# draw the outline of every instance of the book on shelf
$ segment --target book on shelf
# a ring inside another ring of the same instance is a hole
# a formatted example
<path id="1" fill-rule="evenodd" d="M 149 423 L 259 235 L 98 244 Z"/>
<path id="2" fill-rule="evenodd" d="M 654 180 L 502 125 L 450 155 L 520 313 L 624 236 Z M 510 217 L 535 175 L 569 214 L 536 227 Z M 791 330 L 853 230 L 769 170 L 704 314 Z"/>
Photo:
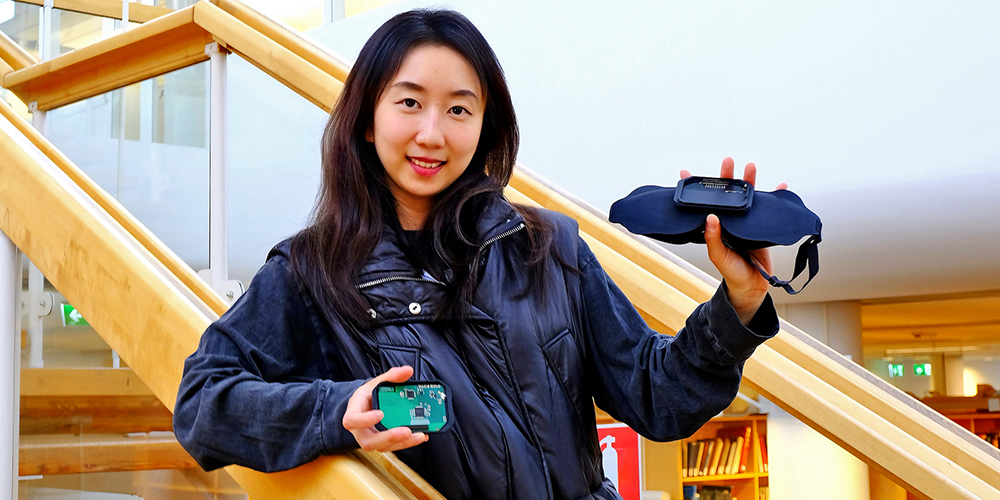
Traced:
<path id="1" fill-rule="evenodd" d="M 770 500 L 769 490 L 769 486 L 762 486 L 759 488 L 758 495 L 758 500 Z"/>
<path id="2" fill-rule="evenodd" d="M 687 463 L 689 454 L 688 451 L 690 444 L 689 442 L 682 442 L 680 446 L 681 450 L 681 466 L 682 478 L 688 478 L 688 468 Z"/>
<path id="3" fill-rule="evenodd" d="M 762 434 L 758 436 L 760 451 L 759 455 L 761 464 L 760 472 L 767 473 L 768 471 L 768 463 L 767 450 L 766 435 Z"/>
<path id="4" fill-rule="evenodd" d="M 731 440 L 730 455 L 725 473 L 730 475 L 739 473 L 740 467 L 740 462 L 745 445 L 743 436 L 738 436 Z"/>
<path id="5" fill-rule="evenodd" d="M 704 476 L 708 475 L 708 471 L 710 467 L 711 459 L 714 452 L 714 448 L 715 444 L 714 440 L 709 439 L 703 440 L 705 449 L 703 460 L 700 465 L 698 473 L 699 476 Z"/>
<path id="6" fill-rule="evenodd" d="M 704 455 L 705 449 L 705 444 L 704 440 L 700 440 L 696 442 L 696 452 L 695 459 L 692 464 L 692 477 L 698 476 L 700 474 L 698 472 Z"/>
<path id="7" fill-rule="evenodd" d="M 754 435 L 750 425 L 744 426 L 729 426 L 718 429 L 714 437 L 687 441 L 681 445 L 681 474 L 683 478 L 694 478 L 706 476 L 731 475 L 750 472 L 759 473 L 767 473 L 766 435 Z"/>
<path id="8" fill-rule="evenodd" d="M 714 441 L 713 448 L 712 459 L 707 472 L 707 475 L 717 475 L 718 466 L 722 453 L 723 440 L 717 437 Z"/>
<path id="9" fill-rule="evenodd" d="M 747 472 L 749 450 L 752 444 L 751 439 L 751 427 L 747 425 L 743 439 L 743 443 L 739 460 L 739 467 L 736 473 L 740 473 Z"/>
<path id="10" fill-rule="evenodd" d="M 720 438 L 722 442 L 721 445 L 721 451 L 719 459 L 719 463 L 715 470 L 715 474 L 720 475 L 725 474 L 728 466 L 730 454 L 731 442 L 730 438 L 726 437 L 724 438 Z"/>

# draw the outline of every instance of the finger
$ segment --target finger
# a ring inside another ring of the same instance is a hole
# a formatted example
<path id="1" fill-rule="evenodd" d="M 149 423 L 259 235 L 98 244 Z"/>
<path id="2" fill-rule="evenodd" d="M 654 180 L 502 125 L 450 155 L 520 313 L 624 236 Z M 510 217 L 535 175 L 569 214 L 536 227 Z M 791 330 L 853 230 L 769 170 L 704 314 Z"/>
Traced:
<path id="1" fill-rule="evenodd" d="M 743 180 L 751 185 L 755 185 L 757 172 L 757 169 L 754 163 L 751 162 L 746 164 L 744 172 Z"/>
<path id="2" fill-rule="evenodd" d="M 788 186 L 787 183 L 781 183 L 774 189 L 777 190 L 786 190 Z"/>
<path id="3" fill-rule="evenodd" d="M 409 428 L 405 427 L 397 427 L 379 432 L 373 432 L 364 436 L 363 442 L 359 441 L 359 445 L 367 451 L 377 450 L 381 451 L 385 451 L 397 445 L 410 439 L 413 434 Z"/>
<path id="4" fill-rule="evenodd" d="M 391 446 L 387 449 L 383 449 L 379 451 L 396 451 L 416 446 L 428 441 L 430 437 L 426 434 L 422 433 L 413 433 L 410 438 Z"/>
<path id="5" fill-rule="evenodd" d="M 343 420 L 344 428 L 350 431 L 356 430 L 367 429 L 372 427 L 384 418 L 384 413 L 380 410 L 370 410 L 372 411 L 350 412 L 345 412 Z"/>
<path id="6" fill-rule="evenodd" d="M 407 381 L 413 375 L 413 367 L 406 365 L 405 366 L 391 368 L 385 372 L 367 381 L 362 387 L 367 389 L 368 394 L 373 390 L 375 386 L 382 382 L 390 382 L 399 383 Z"/>
<path id="7" fill-rule="evenodd" d="M 348 402 L 346 410 L 346 414 L 366 412 L 371 410 L 371 393 L 378 384 L 384 381 L 395 382 L 404 382 L 412 376 L 414 369 L 410 366 L 403 366 L 401 367 L 394 367 L 387 371 L 369 380 L 359 387 L 351 397 Z"/>
<path id="8" fill-rule="evenodd" d="M 680 173 L 680 177 L 681 179 L 685 179 L 689 177 L 691 177 L 692 174 L 687 170 L 681 170 Z"/>
<path id="9" fill-rule="evenodd" d="M 769 250 L 765 248 L 762 249 L 750 250 L 749 254 L 754 261 L 766 272 L 769 274 L 773 274 L 772 265 Z"/>
<path id="10" fill-rule="evenodd" d="M 724 259 L 726 248 L 722 240 L 721 229 L 721 225 L 717 216 L 713 214 L 707 216 L 705 224 L 705 241 L 708 248 L 708 254 L 710 259 L 717 267 Z"/>
<path id="11" fill-rule="evenodd" d="M 373 386 L 384 381 L 399 383 L 407 381 L 412 376 L 414 371 L 412 367 L 408 365 L 392 368 L 368 382 Z"/>
<path id="12" fill-rule="evenodd" d="M 720 177 L 725 178 L 733 178 L 734 174 L 735 162 L 731 157 L 728 157 L 723 160 L 721 168 Z"/>

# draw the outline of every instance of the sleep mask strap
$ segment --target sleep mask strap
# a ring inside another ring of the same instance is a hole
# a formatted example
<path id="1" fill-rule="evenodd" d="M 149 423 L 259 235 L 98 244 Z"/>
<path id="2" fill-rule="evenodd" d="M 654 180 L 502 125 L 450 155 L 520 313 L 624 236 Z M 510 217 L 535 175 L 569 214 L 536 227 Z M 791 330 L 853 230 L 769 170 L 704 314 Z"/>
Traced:
<path id="1" fill-rule="evenodd" d="M 819 264 L 818 245 L 821 241 L 819 234 L 811 237 L 800 246 L 796 256 L 794 271 L 792 278 L 788 280 L 781 280 L 774 276 L 767 273 L 749 254 L 748 250 L 735 249 L 746 261 L 755 267 L 764 279 L 768 281 L 771 286 L 784 289 L 788 294 L 793 295 L 797 294 L 803 290 L 819 271 Z M 792 287 L 790 283 L 796 279 L 805 269 L 807 264 L 809 269 L 809 276 L 805 283 L 797 290 Z"/>

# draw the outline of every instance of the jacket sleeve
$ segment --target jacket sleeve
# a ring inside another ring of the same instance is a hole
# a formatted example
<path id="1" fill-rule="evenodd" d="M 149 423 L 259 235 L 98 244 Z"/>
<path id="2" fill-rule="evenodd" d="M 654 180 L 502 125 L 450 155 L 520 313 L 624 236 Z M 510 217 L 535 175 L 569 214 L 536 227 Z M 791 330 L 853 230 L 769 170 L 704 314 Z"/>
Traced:
<path id="1" fill-rule="evenodd" d="M 649 328 L 631 303 L 608 276 L 585 243 L 581 239 L 579 254 L 583 307 L 589 363 L 590 382 L 597 405 L 647 438 L 660 441 L 675 440 L 690 436 L 708 420 L 726 408 L 735 398 L 741 381 L 743 364 L 757 346 L 777 333 L 779 321 L 769 294 L 748 327 L 743 325 L 728 300 L 724 282 L 709 301 L 699 305 L 687 319 L 685 327 L 674 337 L 660 334 Z"/>
<path id="2" fill-rule="evenodd" d="M 358 446 L 353 436 L 343 428 L 342 420 L 348 399 L 364 381 L 332 381 L 319 345 L 320 325 L 310 299 L 303 294 L 283 259 L 270 259 L 258 273 L 249 289 L 225 315 L 209 327 L 202 337 L 198 350 L 186 360 L 174 412 L 173 424 L 177 439 L 205 470 L 236 464 L 266 472 L 288 469 L 310 461 L 320 455 Z"/>

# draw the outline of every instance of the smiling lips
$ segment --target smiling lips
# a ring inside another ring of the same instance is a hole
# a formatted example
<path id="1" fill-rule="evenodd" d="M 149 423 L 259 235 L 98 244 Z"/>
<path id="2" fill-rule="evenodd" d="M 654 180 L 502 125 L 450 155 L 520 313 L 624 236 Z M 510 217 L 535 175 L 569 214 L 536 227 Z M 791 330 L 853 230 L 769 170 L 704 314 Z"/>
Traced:
<path id="1" fill-rule="evenodd" d="M 442 165 L 446 163 L 445 161 L 439 161 L 425 158 L 421 159 L 413 157 L 407 157 L 412 166 L 414 166 L 414 171 L 420 175 L 427 176 L 431 176 L 437 173 Z"/>

